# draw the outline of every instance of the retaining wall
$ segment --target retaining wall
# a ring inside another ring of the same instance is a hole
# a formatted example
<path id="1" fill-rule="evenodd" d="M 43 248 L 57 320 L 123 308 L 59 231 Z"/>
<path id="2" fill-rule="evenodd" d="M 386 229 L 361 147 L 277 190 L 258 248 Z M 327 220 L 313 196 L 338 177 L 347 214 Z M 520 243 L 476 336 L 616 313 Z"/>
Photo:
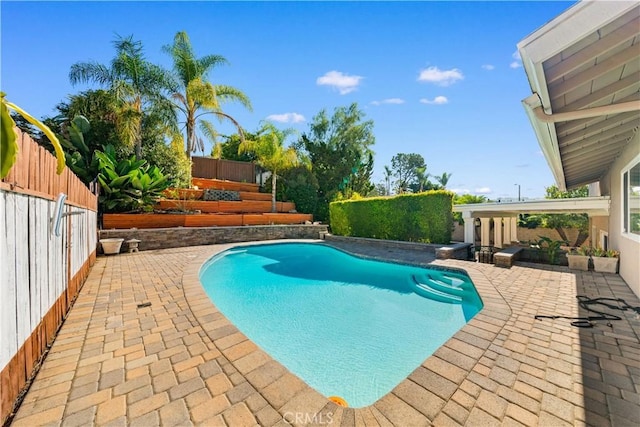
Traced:
<path id="1" fill-rule="evenodd" d="M 327 233 L 327 225 L 311 225 L 301 224 L 297 225 L 242 226 L 238 227 L 204 227 L 172 228 L 144 229 L 104 230 L 99 232 L 100 239 L 113 238 L 136 239 L 140 240 L 139 250 L 149 250 L 228 243 L 281 239 L 319 239 L 321 233 Z M 121 247 L 121 252 L 128 252 L 128 246 L 125 242 Z"/>

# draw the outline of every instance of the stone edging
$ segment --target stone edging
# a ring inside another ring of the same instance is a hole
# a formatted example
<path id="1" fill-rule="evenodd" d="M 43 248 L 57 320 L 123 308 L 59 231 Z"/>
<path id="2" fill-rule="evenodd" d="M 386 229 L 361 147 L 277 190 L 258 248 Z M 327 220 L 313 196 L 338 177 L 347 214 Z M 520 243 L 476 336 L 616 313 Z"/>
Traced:
<path id="1" fill-rule="evenodd" d="M 371 406 L 362 408 L 341 408 L 307 385 L 284 368 L 285 372 L 305 385 L 285 401 L 275 402 L 264 396 L 283 417 L 288 413 L 299 411 L 319 415 L 330 413 L 334 423 L 343 419 L 375 420 L 379 423 L 403 421 L 408 412 L 416 417 L 416 421 L 433 420 L 432 416 L 426 417 L 426 413 L 432 414 L 435 408 L 441 408 L 466 377 L 475 373 L 471 370 L 479 361 L 505 325 L 512 312 L 506 301 L 486 276 L 470 262 L 462 268 L 469 274 L 484 303 L 483 309 L 460 330 L 428 358 L 405 380 Z M 217 308 L 205 292 L 199 278 L 200 269 L 209 258 L 229 248 L 248 245 L 291 242 L 322 242 L 317 240 L 278 240 L 256 242 L 227 244 L 208 247 L 185 268 L 182 281 L 185 298 L 196 320 L 226 358 L 231 346 L 248 340 Z M 246 356 L 229 362 L 261 393 L 269 386 L 255 383 L 248 374 L 254 369 L 269 363 L 280 364 L 259 348 Z M 462 354 L 466 360 L 471 360 L 472 364 L 462 369 L 456 366 L 456 354 Z M 448 267 L 461 268 L 459 264 L 439 260 L 432 265 Z M 416 387 L 420 387 L 421 399 L 407 398 L 407 391 L 415 392 Z M 444 382 L 456 387 L 452 390 L 438 391 Z M 459 374 L 451 376 L 452 365 Z"/>

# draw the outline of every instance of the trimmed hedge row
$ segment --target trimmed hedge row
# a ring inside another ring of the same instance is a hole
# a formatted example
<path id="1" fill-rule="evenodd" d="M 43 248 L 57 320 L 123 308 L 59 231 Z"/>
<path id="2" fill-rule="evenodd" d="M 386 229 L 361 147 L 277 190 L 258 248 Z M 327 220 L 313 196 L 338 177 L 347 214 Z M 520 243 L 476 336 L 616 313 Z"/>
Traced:
<path id="1" fill-rule="evenodd" d="M 436 190 L 416 194 L 400 195 L 393 197 L 381 197 L 356 200 L 337 201 L 330 204 L 330 224 L 332 233 L 336 235 L 431 243 L 450 243 L 453 226 L 452 203 L 454 194 L 448 191 Z"/>

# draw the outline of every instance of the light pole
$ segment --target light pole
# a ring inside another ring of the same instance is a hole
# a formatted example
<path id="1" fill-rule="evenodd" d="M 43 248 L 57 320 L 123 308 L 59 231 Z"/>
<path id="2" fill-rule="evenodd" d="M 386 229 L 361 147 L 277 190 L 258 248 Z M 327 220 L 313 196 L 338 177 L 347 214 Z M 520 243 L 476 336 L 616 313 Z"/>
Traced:
<path id="1" fill-rule="evenodd" d="M 518 201 L 521 201 L 521 188 L 520 184 L 513 184 L 517 186 L 518 186 Z"/>

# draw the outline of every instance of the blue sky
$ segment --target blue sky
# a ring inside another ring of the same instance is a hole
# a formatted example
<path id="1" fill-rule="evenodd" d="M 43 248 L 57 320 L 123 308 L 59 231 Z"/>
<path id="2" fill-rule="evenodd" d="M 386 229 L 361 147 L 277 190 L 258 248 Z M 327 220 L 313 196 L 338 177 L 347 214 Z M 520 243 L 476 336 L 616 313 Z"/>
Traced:
<path id="1" fill-rule="evenodd" d="M 17 2 L 1 1 L 1 88 L 11 100 L 37 117 L 53 116 L 55 104 L 89 86 L 71 86 L 67 76 L 72 63 L 93 60 L 108 64 L 114 54 L 112 43 L 116 34 L 142 40 L 148 60 L 170 68 L 171 62 L 161 47 L 172 42 L 176 31 L 187 31 L 197 55 L 216 54 L 224 56 L 231 64 L 216 69 L 208 76 L 212 82 L 236 86 L 251 97 L 253 112 L 231 103 L 223 107 L 249 131 L 257 130 L 262 120 L 269 119 L 281 127 L 306 132 L 312 119 L 322 108 L 331 113 L 335 108 L 356 102 L 373 122 L 376 136 L 374 182 L 382 182 L 384 165 L 390 165 L 392 156 L 400 152 L 422 154 L 431 174 L 453 173 L 448 187 L 454 191 L 485 195 L 492 199 L 517 197 L 518 183 L 524 198 L 544 197 L 544 188 L 554 182 L 520 101 L 531 93 L 524 71 L 515 53 L 518 42 L 571 6 L 575 2 L 455 2 Z M 233 133 L 231 125 L 219 124 L 220 133 Z"/>

